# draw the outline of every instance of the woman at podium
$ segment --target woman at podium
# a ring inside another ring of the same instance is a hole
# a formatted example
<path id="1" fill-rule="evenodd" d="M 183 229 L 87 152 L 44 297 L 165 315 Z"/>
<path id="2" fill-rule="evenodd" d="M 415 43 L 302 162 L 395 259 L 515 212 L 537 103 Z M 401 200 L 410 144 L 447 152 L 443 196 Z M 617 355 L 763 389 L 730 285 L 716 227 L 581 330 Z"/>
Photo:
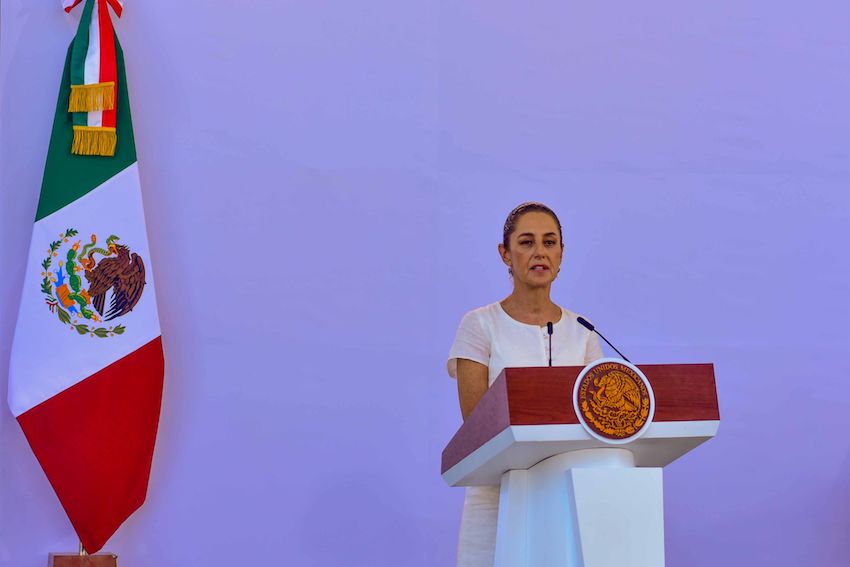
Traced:
<path id="1" fill-rule="evenodd" d="M 560 220 L 550 208 L 540 203 L 529 202 L 520 205 L 510 212 L 504 224 L 503 239 L 498 248 L 502 262 L 506 265 L 513 282 L 512 293 L 502 300 L 468 312 L 462 319 L 449 354 L 448 372 L 457 382 L 461 412 L 465 420 L 488 388 L 505 367 L 556 366 L 583 365 L 603 356 L 597 337 L 578 323 L 576 314 L 555 304 L 551 298 L 551 288 L 561 269 L 564 248 Z M 489 487 L 469 487 L 466 492 L 459 537 L 457 567 L 492 567 L 494 560 L 499 494 L 499 486 Z"/>

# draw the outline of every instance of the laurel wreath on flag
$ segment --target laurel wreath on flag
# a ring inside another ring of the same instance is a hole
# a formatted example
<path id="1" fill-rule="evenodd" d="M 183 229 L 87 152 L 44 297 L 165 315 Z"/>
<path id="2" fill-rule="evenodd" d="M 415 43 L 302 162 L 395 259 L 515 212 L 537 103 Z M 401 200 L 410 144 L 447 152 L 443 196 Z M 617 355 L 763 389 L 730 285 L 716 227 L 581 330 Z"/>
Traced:
<path id="1" fill-rule="evenodd" d="M 71 315 L 61 306 L 54 293 L 53 284 L 56 280 L 54 275 L 49 271 L 53 258 L 57 256 L 57 250 L 72 237 L 78 233 L 77 229 L 69 228 L 64 233 L 60 233 L 59 239 L 50 243 L 47 257 L 41 263 L 43 270 L 42 275 L 41 290 L 50 311 L 57 314 L 58 319 L 64 324 L 81 335 L 88 334 L 92 337 L 105 338 L 123 334 L 126 329 L 123 325 L 119 325 L 107 327 L 93 327 L 72 319 Z"/>

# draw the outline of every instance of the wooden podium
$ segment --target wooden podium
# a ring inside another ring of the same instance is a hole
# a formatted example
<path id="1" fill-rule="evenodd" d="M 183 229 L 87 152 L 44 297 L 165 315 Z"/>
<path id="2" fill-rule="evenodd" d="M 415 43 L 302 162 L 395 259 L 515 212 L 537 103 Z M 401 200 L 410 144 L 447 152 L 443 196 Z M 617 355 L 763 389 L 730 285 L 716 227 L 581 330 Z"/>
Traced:
<path id="1" fill-rule="evenodd" d="M 507 368 L 500 374 L 442 452 L 442 477 L 451 486 L 501 485 L 495 567 L 656 567 L 664 565 L 663 494 L 661 468 L 715 435 L 720 423 L 713 364 L 638 365 L 654 392 L 654 416 L 642 436 L 628 443 L 613 445 L 590 434 L 577 416 L 573 402 L 573 388 L 583 367 Z"/>

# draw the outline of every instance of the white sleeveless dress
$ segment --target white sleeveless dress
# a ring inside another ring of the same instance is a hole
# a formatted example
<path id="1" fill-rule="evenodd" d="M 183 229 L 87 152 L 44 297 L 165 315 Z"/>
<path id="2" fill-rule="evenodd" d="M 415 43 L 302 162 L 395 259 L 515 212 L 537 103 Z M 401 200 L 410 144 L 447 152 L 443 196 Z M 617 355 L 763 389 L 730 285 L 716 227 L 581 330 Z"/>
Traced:
<path id="1" fill-rule="evenodd" d="M 448 357 L 448 374 L 457 379 L 457 358 L 469 359 L 487 366 L 490 386 L 505 367 L 522 367 L 547 366 L 549 358 L 549 339 L 546 327 L 522 323 L 510 317 L 498 302 L 468 312 L 462 319 Z M 467 487 L 459 536 L 457 567 L 493 567 L 494 561 L 499 495 L 499 486 L 487 487 Z M 553 326 L 552 345 L 552 365 L 557 366 L 584 365 L 603 356 L 598 337 L 579 324 L 575 313 L 562 308 L 562 318 Z"/>

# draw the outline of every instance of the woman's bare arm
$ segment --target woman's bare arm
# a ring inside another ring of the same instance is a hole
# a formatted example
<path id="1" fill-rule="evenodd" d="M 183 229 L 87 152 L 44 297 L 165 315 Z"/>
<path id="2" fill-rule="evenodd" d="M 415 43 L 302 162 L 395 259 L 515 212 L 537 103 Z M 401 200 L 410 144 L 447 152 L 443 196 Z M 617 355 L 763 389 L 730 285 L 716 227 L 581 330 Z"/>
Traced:
<path id="1" fill-rule="evenodd" d="M 459 400 L 462 414 L 464 422 L 472 411 L 488 388 L 488 367 L 480 363 L 466 359 L 459 358 L 457 361 L 457 380 Z"/>

